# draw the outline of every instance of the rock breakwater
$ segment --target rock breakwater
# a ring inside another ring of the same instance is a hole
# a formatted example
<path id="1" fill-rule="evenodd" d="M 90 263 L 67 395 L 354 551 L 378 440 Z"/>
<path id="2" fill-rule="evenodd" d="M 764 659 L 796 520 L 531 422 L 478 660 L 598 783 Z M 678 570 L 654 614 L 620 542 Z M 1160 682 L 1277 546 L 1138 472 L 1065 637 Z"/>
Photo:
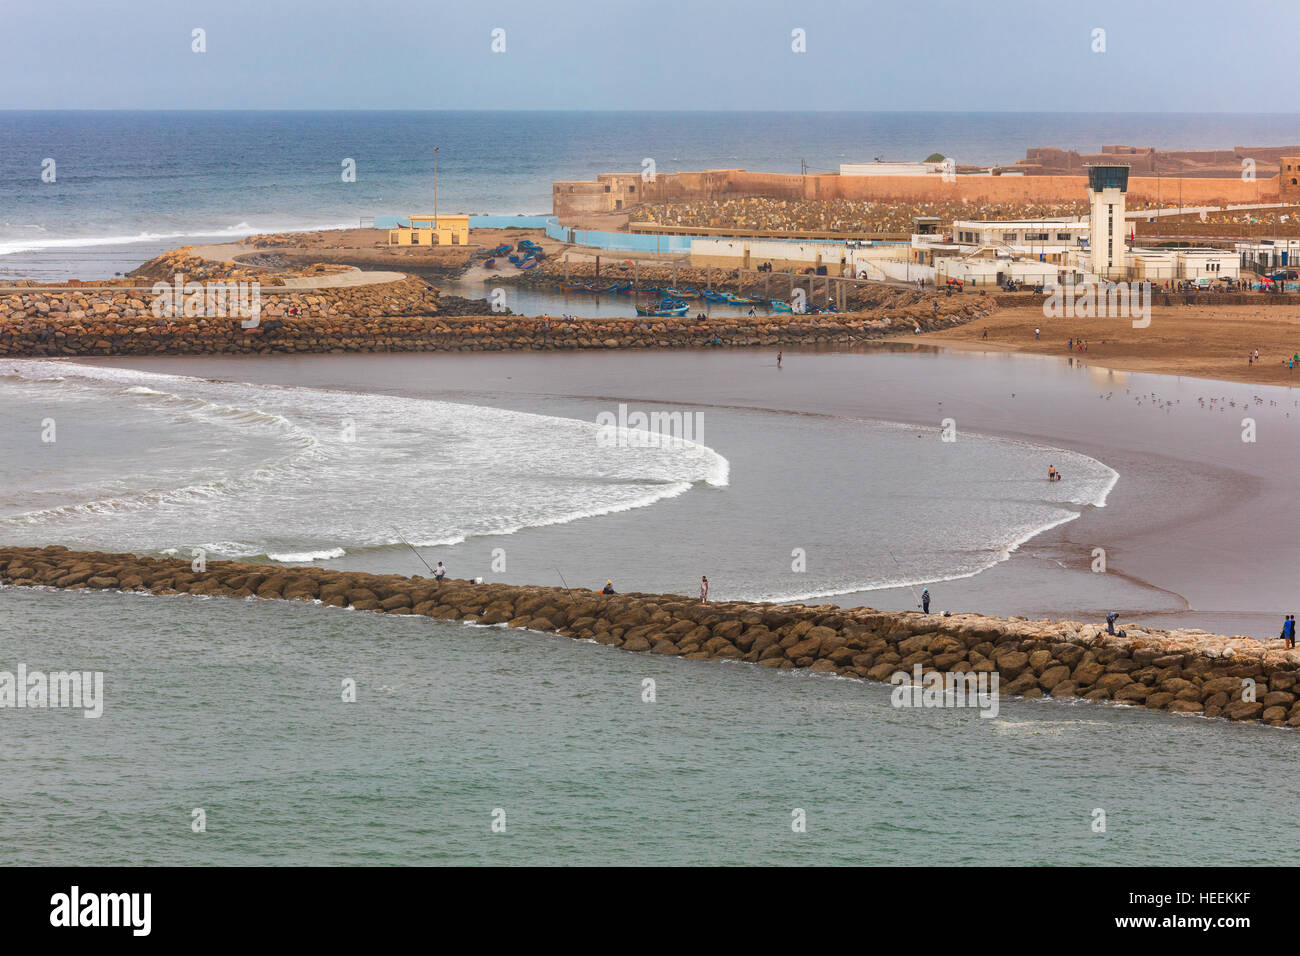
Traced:
<path id="1" fill-rule="evenodd" d="M 34 295 L 0 298 L 0 356 L 31 357 L 102 355 L 322 353 L 337 352 L 459 352 L 596 349 L 815 346 L 846 346 L 892 333 L 945 329 L 970 321 L 965 315 L 912 315 L 912 311 L 867 313 L 739 317 L 704 320 L 692 318 L 543 320 L 503 315 L 421 315 L 420 289 L 425 287 L 416 279 L 410 288 L 391 292 L 389 305 L 364 304 L 388 286 L 369 286 L 315 293 L 293 293 L 268 306 L 265 294 L 260 325 L 244 329 L 238 319 L 157 319 L 143 301 L 126 299 L 130 293 L 112 293 L 114 312 L 97 308 L 89 313 L 75 293 L 58 311 Z M 361 306 L 338 306 L 358 314 L 336 314 L 334 306 L 348 292 L 362 300 Z M 410 314 L 398 314 L 394 305 L 409 304 Z M 300 308 L 302 314 L 288 314 L 290 308 Z M 316 312 L 325 302 L 325 315 Z"/>
<path id="2" fill-rule="evenodd" d="M 1127 626 L 1125 637 L 1111 637 L 1096 625 L 960 614 L 944 617 L 853 608 L 738 602 L 701 603 L 680 595 L 629 593 L 609 596 L 586 590 L 445 580 L 224 561 L 209 562 L 200 570 L 179 559 L 49 548 L 0 547 L 0 582 L 7 585 L 308 601 L 341 608 L 531 629 L 609 645 L 630 651 L 700 660 L 734 660 L 777 669 L 806 669 L 858 679 L 889 681 L 898 672 L 997 674 L 1001 696 L 1073 698 L 1288 727 L 1300 727 L 1300 656 L 1244 637 L 1223 637 L 1199 631 L 1159 631 Z"/>

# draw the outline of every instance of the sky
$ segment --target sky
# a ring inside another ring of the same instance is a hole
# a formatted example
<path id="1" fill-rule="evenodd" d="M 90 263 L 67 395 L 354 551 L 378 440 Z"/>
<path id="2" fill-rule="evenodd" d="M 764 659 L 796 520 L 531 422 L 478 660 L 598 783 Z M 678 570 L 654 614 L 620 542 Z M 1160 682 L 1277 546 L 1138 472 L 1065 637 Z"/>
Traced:
<path id="1" fill-rule="evenodd" d="M 1084 3 L 1032 0 L 535 0 L 33 0 L 0 0 L 0 109 L 168 109 L 905 110 L 1110 112 L 1274 112 L 1292 109 L 1300 3 L 1295 0 L 1094 0 Z M 204 52 L 195 52 L 194 30 L 203 30 Z"/>

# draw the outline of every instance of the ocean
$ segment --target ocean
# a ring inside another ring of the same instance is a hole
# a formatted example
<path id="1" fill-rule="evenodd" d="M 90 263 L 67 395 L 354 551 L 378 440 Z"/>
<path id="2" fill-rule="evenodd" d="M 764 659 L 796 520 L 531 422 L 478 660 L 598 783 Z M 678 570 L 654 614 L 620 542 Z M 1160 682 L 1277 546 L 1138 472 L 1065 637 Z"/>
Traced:
<path id="1" fill-rule="evenodd" d="M 186 241 L 211 242 L 264 232 L 356 226 L 363 217 L 429 212 L 432 206 L 433 146 L 438 146 L 439 209 L 504 215 L 548 213 L 554 180 L 591 179 L 600 172 L 640 170 L 643 158 L 652 157 L 660 173 L 730 167 L 788 173 L 838 169 L 839 163 L 883 158 L 915 161 L 940 151 L 963 163 L 1012 163 L 1035 145 L 1095 151 L 1107 143 L 1187 149 L 1279 144 L 1300 140 L 1300 114 L 1113 114 L 834 112 L 256 112 L 0 111 L 0 281 L 19 279 L 107 278 Z M 343 162 L 355 161 L 355 182 L 343 181 Z M 54 182 L 42 181 L 47 160 L 53 160 Z"/>
<path id="2" fill-rule="evenodd" d="M 9 863 L 52 865 L 808 865 L 1240 865 L 1245 846 L 1253 863 L 1296 864 L 1300 851 L 1278 836 L 1278 809 L 1296 797 L 1290 733 L 1079 703 L 1005 701 L 994 719 L 970 709 L 894 709 L 889 686 L 739 665 L 657 658 L 556 636 L 272 602 L 9 590 L 0 595 L 0 662 L 53 669 L 70 664 L 104 672 L 104 715 L 88 720 L 77 711 L 5 711 L 6 773 L 0 783 L 0 833 Z M 356 681 L 356 702 L 343 702 L 343 680 Z M 654 702 L 643 701 L 646 680 L 654 681 Z M 195 810 L 202 810 L 205 832 L 194 832 Z M 801 810 L 806 831 L 791 828 Z"/>
<path id="3" fill-rule="evenodd" d="M 781 370 L 767 350 L 553 354 L 442 354 L 0 360 L 0 542 L 294 563 L 412 575 L 443 559 L 454 576 L 520 583 L 691 593 L 706 572 L 716 597 L 911 608 L 923 583 L 942 609 L 1099 621 L 1110 608 L 1141 621 L 1271 637 L 1294 592 L 1293 561 L 1300 520 L 1288 507 L 1300 411 L 1291 390 L 1123 373 L 1052 358 L 951 353 L 908 343 L 868 350 L 787 350 Z M 0 837 L 15 864 L 740 863 L 1239 864 L 1244 845 L 1263 863 L 1295 863 L 1298 851 L 1276 838 L 1278 810 L 1294 797 L 1292 736 L 1267 728 L 1062 701 L 1006 701 L 994 720 L 969 710 L 895 710 L 887 686 L 738 665 L 655 658 L 549 635 L 285 603 L 0 588 L 0 669 L 103 670 L 105 713 L 5 709 Z M 0 279 L 111 276 L 183 241 L 354 224 L 360 216 L 408 213 L 430 205 L 431 145 L 440 145 L 440 207 L 492 213 L 546 212 L 551 181 L 656 162 L 661 172 L 732 165 L 789 172 L 867 157 L 918 158 L 942 150 L 970 162 L 1014 160 L 1030 145 L 1207 147 L 1295 140 L 1276 117 L 968 114 L 0 113 Z M 600 423 L 629 411 L 679 416 L 690 436 L 648 446 Z M 1246 449 L 1237 422 L 1249 407 L 1262 440 Z M 357 182 L 340 182 L 342 159 L 357 159 Z M 56 158 L 56 182 L 40 182 L 42 158 Z"/>

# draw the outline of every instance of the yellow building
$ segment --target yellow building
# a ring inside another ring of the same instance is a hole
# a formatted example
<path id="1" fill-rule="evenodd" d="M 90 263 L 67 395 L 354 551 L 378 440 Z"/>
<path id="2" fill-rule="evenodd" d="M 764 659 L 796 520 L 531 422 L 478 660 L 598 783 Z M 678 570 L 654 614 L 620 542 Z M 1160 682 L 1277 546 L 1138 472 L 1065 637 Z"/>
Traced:
<path id="1" fill-rule="evenodd" d="M 469 214 L 451 214 L 436 216 L 409 216 L 409 226 L 400 226 L 389 231 L 389 245 L 415 246 L 452 245 L 467 245 L 469 241 Z"/>

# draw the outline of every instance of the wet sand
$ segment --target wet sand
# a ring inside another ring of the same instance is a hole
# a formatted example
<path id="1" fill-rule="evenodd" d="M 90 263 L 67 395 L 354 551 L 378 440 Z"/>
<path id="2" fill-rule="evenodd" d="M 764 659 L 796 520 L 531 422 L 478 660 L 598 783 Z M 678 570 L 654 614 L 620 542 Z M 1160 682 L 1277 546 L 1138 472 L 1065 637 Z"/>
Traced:
<path id="1" fill-rule="evenodd" d="M 799 486 L 818 494 L 818 469 L 836 467 L 836 462 L 787 461 L 743 416 L 754 408 L 810 418 L 873 419 L 936 427 L 942 417 L 954 417 L 960 430 L 1051 445 L 1095 457 L 1120 473 L 1105 508 L 1085 508 L 1079 519 L 1042 533 L 988 571 L 932 586 L 936 609 L 1094 621 L 1113 608 L 1155 627 L 1201 627 L 1219 633 L 1274 637 L 1283 614 L 1295 611 L 1294 571 L 1300 527 L 1288 466 L 1300 449 L 1300 410 L 1291 391 L 1122 372 L 1045 357 L 953 351 L 913 342 L 853 352 L 787 352 L 783 369 L 777 370 L 771 354 L 754 351 L 438 355 L 314 356 L 252 359 L 216 358 L 102 359 L 105 364 L 222 379 L 395 393 L 589 419 L 618 400 L 713 409 L 708 443 L 731 461 L 733 476 L 800 470 Z M 698 562 L 672 538 L 710 518 L 721 502 L 716 491 L 698 490 L 647 508 L 441 549 L 438 556 L 463 566 L 495 543 L 510 544 L 512 582 L 553 583 L 557 563 L 583 584 L 613 576 L 630 589 L 673 589 L 645 579 L 676 566 L 694 571 Z M 839 594 L 834 602 L 896 610 L 915 605 L 909 588 Z M 750 532 L 770 516 L 748 512 L 726 518 L 718 534 Z M 373 554 L 360 563 L 331 561 L 329 565 L 410 572 L 406 566 L 377 566 Z M 1247 414 L 1257 419 L 1257 441 L 1242 442 L 1240 421 Z M 853 500 L 828 500 L 831 513 L 852 514 Z M 1106 574 L 1092 572 L 1096 547 L 1106 549 Z M 725 597 L 725 566 L 709 574 Z"/>
<path id="2" fill-rule="evenodd" d="M 1135 329 L 1128 318 L 1045 318 L 1041 306 L 1003 308 L 991 315 L 959 327 L 926 334 L 924 340 L 952 348 L 1079 358 L 1089 364 L 1127 370 L 1237 382 L 1255 385 L 1300 385 L 1300 368 L 1288 369 L 1285 361 L 1300 351 L 1300 308 L 1262 304 L 1258 306 L 1185 306 L 1153 307 L 1150 327 Z M 1070 351 L 1068 341 L 1083 338 L 1088 351 Z M 1260 362 L 1249 364 L 1248 355 L 1259 349 Z M 1035 329 L 1042 330 L 1036 340 Z"/>

